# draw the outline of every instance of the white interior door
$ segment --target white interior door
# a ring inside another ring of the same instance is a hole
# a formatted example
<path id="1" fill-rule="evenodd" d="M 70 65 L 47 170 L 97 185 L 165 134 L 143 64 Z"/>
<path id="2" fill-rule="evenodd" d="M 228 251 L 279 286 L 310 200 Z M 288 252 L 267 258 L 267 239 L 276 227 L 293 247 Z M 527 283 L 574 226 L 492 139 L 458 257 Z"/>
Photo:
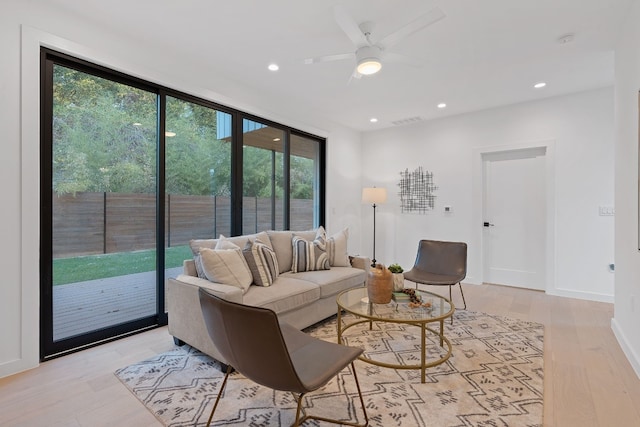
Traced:
<path id="1" fill-rule="evenodd" d="M 484 266 L 484 282 L 541 290 L 545 290 L 546 200 L 546 181 L 544 148 L 531 149 L 507 152 L 493 153 L 483 156 L 484 176 L 484 229 L 483 234 Z"/>

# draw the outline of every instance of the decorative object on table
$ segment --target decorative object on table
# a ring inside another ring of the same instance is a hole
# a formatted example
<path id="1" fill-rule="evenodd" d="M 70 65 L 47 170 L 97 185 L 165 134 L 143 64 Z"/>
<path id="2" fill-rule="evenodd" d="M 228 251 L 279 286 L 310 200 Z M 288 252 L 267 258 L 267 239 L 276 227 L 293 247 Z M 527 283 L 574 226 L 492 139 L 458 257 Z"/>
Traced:
<path id="1" fill-rule="evenodd" d="M 387 194 L 385 188 L 370 187 L 368 188 L 363 188 L 362 195 L 362 203 L 371 203 L 373 208 L 373 255 L 371 267 L 375 267 L 376 263 L 375 253 L 376 233 L 376 208 L 378 204 L 382 204 L 386 202 Z"/>
<path id="2" fill-rule="evenodd" d="M 407 295 L 407 300 L 412 303 L 421 303 L 421 299 L 419 295 L 417 294 L 416 293 L 414 289 L 408 288 L 403 288 L 400 293 Z"/>
<path id="3" fill-rule="evenodd" d="M 393 290 L 394 292 L 398 291 L 402 291 L 404 287 L 404 281 L 403 268 L 399 264 L 395 263 L 389 266 L 388 268 L 393 275 Z"/>
<path id="4" fill-rule="evenodd" d="M 403 292 L 399 291 L 394 291 L 392 294 L 392 299 L 398 303 L 406 303 L 410 302 L 410 298 L 409 295 Z"/>
<path id="5" fill-rule="evenodd" d="M 422 214 L 434 209 L 435 201 L 435 196 L 434 191 L 438 189 L 434 184 L 433 177 L 433 173 L 425 170 L 421 166 L 411 172 L 407 169 L 400 172 L 401 179 L 398 185 L 400 188 L 399 194 L 401 203 L 401 212 L 417 212 Z"/>
<path id="6" fill-rule="evenodd" d="M 370 303 L 383 304 L 388 304 L 391 300 L 393 288 L 393 278 L 391 273 L 383 264 L 377 264 L 369 270 L 366 285 L 367 283 L 367 290 Z"/>
<path id="7" fill-rule="evenodd" d="M 470 311 L 454 312 L 454 326 L 445 321 L 445 334 L 451 338 L 454 356 L 439 368 L 427 370 L 426 384 L 420 383 L 420 371 L 367 366 L 363 376 L 357 364 L 361 389 L 366 398 L 371 417 L 369 427 L 383 427 L 400 425 L 420 427 L 458 425 L 477 425 L 526 426 L 543 425 L 544 365 L 544 325 Z M 214 400 L 225 374 L 220 371 L 219 363 L 197 350 L 186 345 L 117 370 L 116 375 L 132 394 L 165 425 L 205 426 L 213 401 L 197 397 L 206 392 Z M 252 419 L 255 425 L 291 425 L 295 418 L 296 405 L 289 392 L 276 392 L 254 383 L 237 372 L 230 375 L 226 388 L 229 395 L 239 397 L 223 402 L 218 410 L 227 423 L 225 427 L 249 425 Z M 372 331 L 367 322 L 353 328 L 353 332 L 344 337 L 346 343 L 364 348 L 365 353 L 380 360 L 399 360 L 410 365 L 420 358 L 416 340 L 416 326 L 374 322 Z M 352 376 L 350 370 L 344 370 L 326 386 L 314 394 L 313 403 L 321 411 L 328 407 L 338 417 L 351 422 L 361 421 L 355 389 Z M 337 342 L 337 325 L 334 317 L 305 330 L 311 335 L 332 342 Z M 427 347 L 440 352 L 430 358 L 438 357 L 446 350 L 439 346 L 437 335 L 427 334 Z M 351 406 L 334 404 L 339 398 L 352 402 Z"/>

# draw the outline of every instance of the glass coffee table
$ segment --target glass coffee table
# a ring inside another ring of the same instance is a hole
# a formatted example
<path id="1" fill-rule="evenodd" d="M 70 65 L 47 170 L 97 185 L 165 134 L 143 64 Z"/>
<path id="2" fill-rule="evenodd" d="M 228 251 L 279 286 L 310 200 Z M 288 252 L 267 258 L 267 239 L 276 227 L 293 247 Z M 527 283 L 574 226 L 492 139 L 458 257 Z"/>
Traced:
<path id="1" fill-rule="evenodd" d="M 440 295 L 421 290 L 415 290 L 416 295 L 428 306 L 413 307 L 407 302 L 397 302 L 393 300 L 387 304 L 375 304 L 368 301 L 367 287 L 359 287 L 344 291 L 338 295 L 337 300 L 338 309 L 337 316 L 337 327 L 338 343 L 342 343 L 345 331 L 356 325 L 368 322 L 370 331 L 374 322 L 398 323 L 416 326 L 420 329 L 420 342 L 421 364 L 395 364 L 374 360 L 364 354 L 359 357 L 362 361 L 379 366 L 400 369 L 421 369 L 421 382 L 425 383 L 426 369 L 443 363 L 450 358 L 452 347 L 451 342 L 444 335 L 444 320 L 452 316 L 455 310 L 453 303 Z M 446 353 L 436 360 L 426 361 L 427 332 L 434 334 L 439 338 L 440 347 L 446 346 Z M 356 321 L 347 324 L 343 317 L 343 311 L 356 315 Z M 434 329 L 427 325 L 431 323 L 439 323 L 439 330 Z"/>

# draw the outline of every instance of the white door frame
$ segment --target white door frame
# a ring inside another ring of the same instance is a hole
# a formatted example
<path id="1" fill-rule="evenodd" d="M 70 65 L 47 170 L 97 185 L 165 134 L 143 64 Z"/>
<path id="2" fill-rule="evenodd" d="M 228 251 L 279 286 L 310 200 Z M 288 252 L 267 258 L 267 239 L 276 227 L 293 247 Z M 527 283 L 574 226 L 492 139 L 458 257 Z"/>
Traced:
<path id="1" fill-rule="evenodd" d="M 541 148 L 545 148 L 546 192 L 546 246 L 545 250 L 546 274 L 544 286 L 545 292 L 553 293 L 556 287 L 555 276 L 555 225 L 556 221 L 555 214 L 555 140 L 546 140 L 527 143 L 475 148 L 473 152 L 472 164 L 472 227 L 475 245 L 478 251 L 472 271 L 477 271 L 479 276 L 477 282 L 484 283 L 484 243 L 483 222 L 485 177 L 483 163 L 483 155 Z"/>

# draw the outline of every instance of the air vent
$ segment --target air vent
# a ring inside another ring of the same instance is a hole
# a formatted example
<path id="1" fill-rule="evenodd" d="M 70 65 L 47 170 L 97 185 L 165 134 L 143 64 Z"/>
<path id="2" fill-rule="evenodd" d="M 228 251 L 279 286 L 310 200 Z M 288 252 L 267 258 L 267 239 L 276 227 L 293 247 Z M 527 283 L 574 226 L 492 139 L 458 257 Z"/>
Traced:
<path id="1" fill-rule="evenodd" d="M 397 126 L 407 125 L 425 120 L 421 117 L 417 116 L 413 117 L 412 117 L 394 121 L 390 122 L 394 125 Z"/>

